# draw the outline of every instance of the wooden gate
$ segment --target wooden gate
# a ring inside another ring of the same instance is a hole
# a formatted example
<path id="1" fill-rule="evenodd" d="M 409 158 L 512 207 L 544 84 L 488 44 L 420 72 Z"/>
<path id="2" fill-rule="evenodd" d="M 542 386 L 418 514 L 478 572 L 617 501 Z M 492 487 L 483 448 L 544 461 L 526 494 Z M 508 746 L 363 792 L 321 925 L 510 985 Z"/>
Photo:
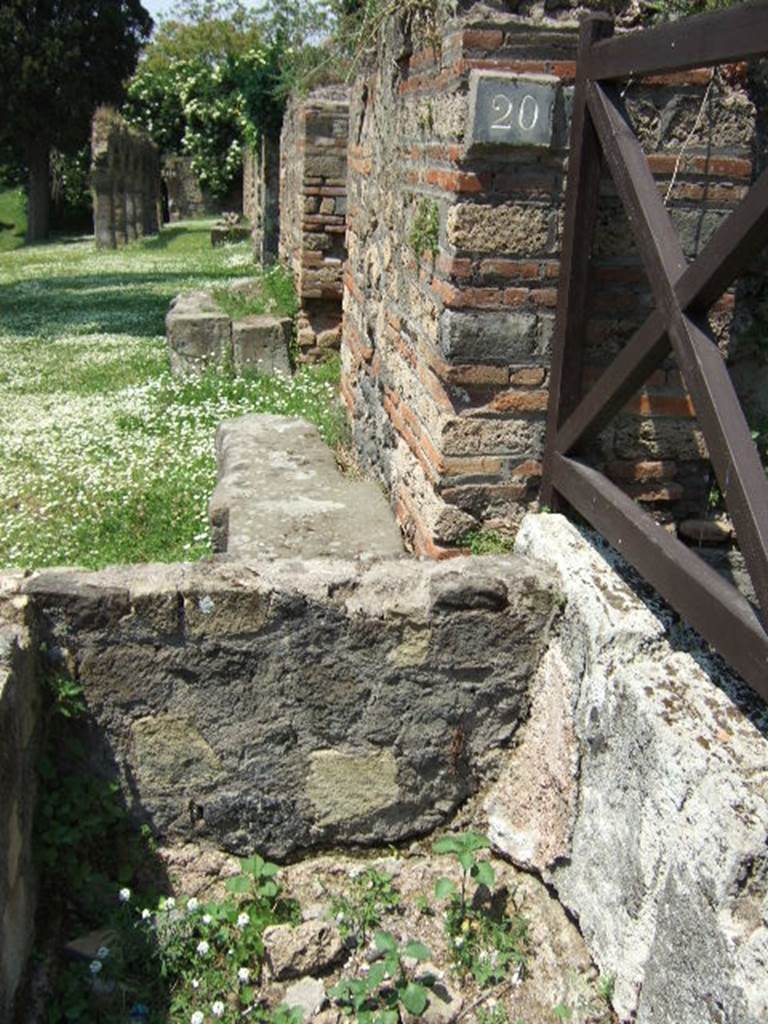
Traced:
<path id="1" fill-rule="evenodd" d="M 768 170 L 763 173 L 737 208 L 722 222 L 696 260 L 688 264 L 644 154 L 630 124 L 615 80 L 727 63 L 768 54 L 768 2 L 756 3 L 614 38 L 611 18 L 595 15 L 581 25 L 571 138 L 562 261 L 552 368 L 541 502 L 555 509 L 570 505 L 606 538 L 705 639 L 709 641 L 765 700 L 768 694 L 768 480 L 722 356 L 707 326 L 706 312 L 768 242 Z M 664 529 L 606 477 L 577 458 L 579 451 L 629 400 L 672 350 L 692 401 L 759 602 L 759 615 L 741 594 L 693 552 Z M 602 160 L 607 165 L 629 219 L 652 292 L 655 309 L 587 394 L 580 394 L 589 262 L 596 217 Z"/>

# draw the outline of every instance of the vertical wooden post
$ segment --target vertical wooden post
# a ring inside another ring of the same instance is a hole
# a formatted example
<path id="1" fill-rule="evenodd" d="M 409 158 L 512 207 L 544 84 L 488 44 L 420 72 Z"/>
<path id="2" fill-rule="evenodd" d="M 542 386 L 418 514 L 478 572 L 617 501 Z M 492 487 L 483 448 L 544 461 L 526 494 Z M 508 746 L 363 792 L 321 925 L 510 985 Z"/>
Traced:
<path id="1" fill-rule="evenodd" d="M 563 235 L 559 277 L 558 299 L 551 366 L 543 474 L 540 502 L 554 510 L 562 510 L 563 502 L 552 485 L 552 466 L 557 430 L 577 404 L 580 396 L 590 259 L 598 202 L 601 166 L 600 146 L 586 106 L 588 56 L 592 44 L 613 34 L 613 20 L 605 14 L 595 14 L 581 22 L 578 47 L 576 83 L 573 106 Z"/>

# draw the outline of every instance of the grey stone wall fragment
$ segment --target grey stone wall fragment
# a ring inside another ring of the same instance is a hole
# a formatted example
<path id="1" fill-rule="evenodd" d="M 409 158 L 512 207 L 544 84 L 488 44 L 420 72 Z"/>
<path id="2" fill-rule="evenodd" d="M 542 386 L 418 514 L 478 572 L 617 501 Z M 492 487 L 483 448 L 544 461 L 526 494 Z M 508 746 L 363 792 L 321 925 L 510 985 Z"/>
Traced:
<path id="1" fill-rule="evenodd" d="M 36 776 L 41 734 L 40 691 L 29 635 L 23 625 L 3 621 L 0 625 L 0 1020 L 7 1021 L 13 1019 L 18 994 L 25 976 L 28 958 L 32 951 L 38 880 L 33 848 L 33 826 L 36 790 Z"/>
<path id="2" fill-rule="evenodd" d="M 292 322 L 289 318 L 278 318 L 267 314 L 250 316 L 234 321 L 232 325 L 233 359 L 235 371 L 239 373 L 245 370 L 270 375 L 276 373 L 290 375 L 291 369 L 288 348 Z"/>
<path id="3" fill-rule="evenodd" d="M 438 563 L 399 558 L 373 561 L 294 559 L 125 568 L 92 573 L 69 571 L 37 574 L 24 584 L 38 615 L 41 639 L 55 637 L 56 651 L 77 671 L 92 718 L 87 743 L 95 775 L 120 778 L 127 803 L 138 821 L 149 821 L 160 837 L 208 842 L 241 855 L 255 850 L 277 859 L 323 844 L 392 842 L 436 828 L 476 788 L 527 715 L 527 682 L 537 663 L 553 605 L 546 574 L 516 558 L 459 559 Z M 99 607 L 102 589 L 109 610 Z"/>
<path id="4" fill-rule="evenodd" d="M 615 1006 L 620 1016 L 645 1024 L 701 1024 L 705 1021 L 757 1024 L 768 1016 L 768 708 L 699 643 L 658 600 L 643 598 L 626 582 L 626 567 L 607 547 L 592 544 L 561 516 L 538 516 L 524 520 L 516 550 L 556 574 L 565 614 L 534 685 L 531 720 L 499 783 L 486 802 L 493 842 L 516 862 L 538 870 L 577 919 L 602 973 L 615 975 Z"/>
<path id="5" fill-rule="evenodd" d="M 183 293 L 175 298 L 166 317 L 166 329 L 172 373 L 178 376 L 199 374 L 209 367 L 223 367 L 231 358 L 231 320 L 218 306 L 210 293 L 202 291 Z"/>

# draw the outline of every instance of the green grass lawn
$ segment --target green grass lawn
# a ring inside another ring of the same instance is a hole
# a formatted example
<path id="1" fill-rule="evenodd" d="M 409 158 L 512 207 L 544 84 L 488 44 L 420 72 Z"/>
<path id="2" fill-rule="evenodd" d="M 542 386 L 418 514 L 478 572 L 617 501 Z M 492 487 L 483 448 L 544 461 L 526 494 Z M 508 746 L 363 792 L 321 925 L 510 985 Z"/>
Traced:
<path id="1" fill-rule="evenodd" d="M 209 375 L 197 381 L 175 381 L 169 374 L 163 321 L 171 298 L 182 289 L 224 286 L 229 279 L 260 274 L 247 243 L 210 249 L 210 222 L 181 223 L 118 251 L 96 250 L 91 239 L 68 240 L 0 252 L 0 461 L 0 566 L 80 565 L 94 568 L 121 562 L 194 559 L 208 553 L 207 503 L 215 483 L 214 432 L 219 421 L 253 411 L 295 413 L 316 422 L 330 444 L 338 440 L 342 422 L 335 398 L 337 366 L 304 369 L 292 379 Z M 282 271 L 262 273 L 265 309 L 282 314 L 294 301 Z"/>

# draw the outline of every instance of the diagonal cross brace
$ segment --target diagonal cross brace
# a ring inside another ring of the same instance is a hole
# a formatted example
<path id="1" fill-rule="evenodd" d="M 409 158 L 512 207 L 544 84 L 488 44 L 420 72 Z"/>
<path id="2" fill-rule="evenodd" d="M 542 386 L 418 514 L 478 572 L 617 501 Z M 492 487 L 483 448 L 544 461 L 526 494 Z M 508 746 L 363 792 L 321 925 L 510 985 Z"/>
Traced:
<path id="1" fill-rule="evenodd" d="M 722 221 L 696 260 L 688 266 L 674 286 L 680 309 L 703 312 L 724 292 L 743 269 L 762 249 L 768 236 L 768 170 L 765 170 L 734 212 Z M 654 310 L 564 423 L 556 436 L 555 449 L 565 454 L 582 442 L 598 433 L 644 383 L 651 372 L 669 353 L 670 345 L 663 316 Z"/>
<path id="2" fill-rule="evenodd" d="M 735 526 L 743 553 L 763 614 L 768 619 L 768 482 L 730 376 L 714 341 L 682 307 L 676 288 L 687 267 L 677 235 L 664 205 L 642 149 L 628 123 L 617 91 L 590 81 L 587 90 L 587 103 L 592 121 L 601 143 L 603 154 L 629 218 L 650 283 L 659 316 L 654 326 L 663 326 L 677 358 L 681 373 L 693 400 L 718 481 Z M 664 350 L 651 344 L 655 357 Z M 715 274 L 709 273 L 710 285 Z"/>

